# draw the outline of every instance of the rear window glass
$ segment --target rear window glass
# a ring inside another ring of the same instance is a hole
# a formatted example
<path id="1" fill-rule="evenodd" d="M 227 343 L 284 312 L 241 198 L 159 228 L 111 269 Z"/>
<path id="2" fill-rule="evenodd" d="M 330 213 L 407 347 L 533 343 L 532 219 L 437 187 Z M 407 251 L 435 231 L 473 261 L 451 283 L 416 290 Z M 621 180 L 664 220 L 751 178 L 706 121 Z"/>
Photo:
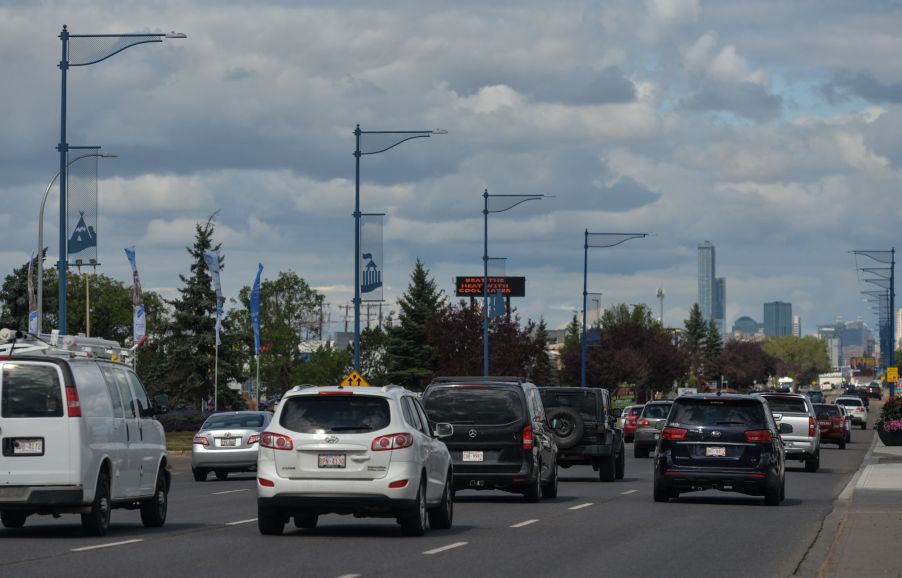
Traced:
<path id="1" fill-rule="evenodd" d="M 205 430 L 214 429 L 245 428 L 261 428 L 264 423 L 264 419 L 263 415 L 255 414 L 247 415 L 213 415 L 205 421 L 201 429 Z"/>
<path id="2" fill-rule="evenodd" d="M 283 400 L 280 423 L 283 427 L 299 433 L 364 432 L 379 430 L 387 427 L 392 419 L 388 402 L 385 398 L 356 395 L 306 395 L 291 397 Z"/>
<path id="3" fill-rule="evenodd" d="M 666 418 L 671 408 L 671 404 L 651 404 L 645 406 L 641 415 L 645 418 L 656 419 Z"/>
<path id="4" fill-rule="evenodd" d="M 63 417 L 63 401 L 58 372 L 56 366 L 46 365 L 6 363 L 3 367 L 2 374 L 0 405 L 2 418 Z"/>
<path id="5" fill-rule="evenodd" d="M 548 409 L 559 407 L 567 407 L 575 409 L 583 417 L 592 420 L 596 420 L 596 399 L 594 395 L 587 392 L 576 391 L 572 392 L 564 392 L 540 390 L 542 402 L 547 413 Z"/>
<path id="6" fill-rule="evenodd" d="M 773 413 L 808 413 L 807 407 L 803 399 L 788 397 L 765 397 L 766 400 L 770 408 Z"/>
<path id="7" fill-rule="evenodd" d="M 719 400 L 684 400 L 675 402 L 670 420 L 670 424 L 691 425 L 761 425 L 766 424 L 766 418 L 761 404 L 753 401 Z"/>
<path id="8" fill-rule="evenodd" d="M 468 424 L 506 424 L 523 420 L 524 412 L 521 398 L 521 392 L 508 388 L 468 388 L 444 387 L 430 390 L 424 399 L 424 408 L 430 420 L 437 423 Z"/>
<path id="9" fill-rule="evenodd" d="M 855 407 L 862 406 L 863 402 L 859 399 L 848 399 L 850 398 L 844 399 L 840 398 L 836 400 L 837 405 L 838 404 L 849 407 Z"/>
<path id="10" fill-rule="evenodd" d="M 629 415 L 635 416 L 639 416 L 643 410 L 644 406 L 634 406 L 629 409 Z"/>
<path id="11" fill-rule="evenodd" d="M 840 417 L 840 412 L 839 408 L 834 405 L 816 405 L 815 408 L 816 416 L 820 419 L 824 419 L 834 417 Z"/>

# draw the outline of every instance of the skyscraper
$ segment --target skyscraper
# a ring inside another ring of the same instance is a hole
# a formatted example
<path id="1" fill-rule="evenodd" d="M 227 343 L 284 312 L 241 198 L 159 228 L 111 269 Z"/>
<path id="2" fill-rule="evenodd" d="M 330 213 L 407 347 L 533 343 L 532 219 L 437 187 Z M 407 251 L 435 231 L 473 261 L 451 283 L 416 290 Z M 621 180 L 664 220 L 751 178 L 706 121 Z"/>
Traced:
<path id="1" fill-rule="evenodd" d="M 794 315 L 792 318 L 792 335 L 795 337 L 801 337 L 801 323 L 800 316 Z"/>
<path id="2" fill-rule="evenodd" d="M 773 337 L 788 336 L 792 335 L 792 304 L 787 302 L 777 302 L 764 303 L 764 333 L 766 337 Z"/>
<path id="3" fill-rule="evenodd" d="M 714 318 L 715 284 L 715 246 L 708 241 L 698 245 L 698 303 L 703 317 L 706 321 Z"/>
<path id="4" fill-rule="evenodd" d="M 726 313 L 725 278 L 719 277 L 715 279 L 715 285 L 713 309 L 713 318 L 717 326 L 719 334 L 724 339 L 726 335 Z"/>

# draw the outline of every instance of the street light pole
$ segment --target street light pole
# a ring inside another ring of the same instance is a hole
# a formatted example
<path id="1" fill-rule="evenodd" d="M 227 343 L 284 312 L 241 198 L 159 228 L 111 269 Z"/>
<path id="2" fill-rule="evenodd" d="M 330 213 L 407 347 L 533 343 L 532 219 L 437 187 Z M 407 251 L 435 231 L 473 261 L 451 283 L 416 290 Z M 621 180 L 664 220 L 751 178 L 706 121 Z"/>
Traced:
<path id="1" fill-rule="evenodd" d="M 355 159 L 355 209 L 353 214 L 355 225 L 355 247 L 354 266 L 355 270 L 354 281 L 355 290 L 353 302 L 354 306 L 354 369 L 359 373 L 361 369 L 360 354 L 360 306 L 361 302 L 360 269 L 361 254 L 360 247 L 360 218 L 362 214 L 360 210 L 360 157 L 364 155 L 372 155 L 382 153 L 399 145 L 404 142 L 417 138 L 427 138 L 433 135 L 447 134 L 446 130 L 441 129 L 418 131 L 363 131 L 358 123 L 354 131 L 356 145 L 354 153 Z M 361 146 L 361 139 L 362 135 L 387 135 L 388 140 L 377 146 L 371 151 L 363 150 Z"/>
<path id="2" fill-rule="evenodd" d="M 67 191 L 67 155 L 69 150 L 77 147 L 70 147 L 66 141 L 67 85 L 67 72 L 70 67 L 86 66 L 103 61 L 130 47 L 147 43 L 161 43 L 163 38 L 172 39 L 186 38 L 185 34 L 173 32 L 162 34 L 70 34 L 66 24 L 59 35 L 61 42 L 61 59 L 58 65 L 61 72 L 61 92 L 60 141 L 57 147 L 60 157 L 59 165 L 60 203 L 59 259 L 58 263 L 59 289 L 59 312 L 58 327 L 61 334 L 67 334 L 67 277 L 68 255 L 67 205 L 66 201 Z M 70 54 L 73 42 L 76 49 L 74 57 Z"/>

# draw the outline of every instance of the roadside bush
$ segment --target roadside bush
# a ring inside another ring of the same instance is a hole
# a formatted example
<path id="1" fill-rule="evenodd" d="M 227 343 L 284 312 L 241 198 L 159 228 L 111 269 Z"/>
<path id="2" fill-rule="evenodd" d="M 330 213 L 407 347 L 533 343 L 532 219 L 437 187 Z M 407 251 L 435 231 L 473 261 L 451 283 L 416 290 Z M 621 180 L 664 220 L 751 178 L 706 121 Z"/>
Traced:
<path id="1" fill-rule="evenodd" d="M 196 410 L 178 410 L 158 415 L 157 419 L 163 425 L 165 432 L 197 431 L 210 414 Z"/>
<path id="2" fill-rule="evenodd" d="M 898 397 L 890 397 L 883 405 L 880 417 L 876 425 L 878 429 L 882 428 L 886 431 L 893 431 L 902 430 L 902 400 Z"/>

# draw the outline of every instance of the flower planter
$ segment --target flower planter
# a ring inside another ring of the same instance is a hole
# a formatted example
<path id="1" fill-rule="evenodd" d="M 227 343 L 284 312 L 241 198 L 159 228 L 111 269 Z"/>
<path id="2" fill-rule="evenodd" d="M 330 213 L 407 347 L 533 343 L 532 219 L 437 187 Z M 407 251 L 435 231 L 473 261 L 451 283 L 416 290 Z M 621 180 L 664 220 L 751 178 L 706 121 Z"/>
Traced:
<path id="1" fill-rule="evenodd" d="M 889 431 L 885 431 L 881 428 L 877 428 L 877 432 L 880 439 L 886 446 L 902 446 L 902 430 Z"/>

